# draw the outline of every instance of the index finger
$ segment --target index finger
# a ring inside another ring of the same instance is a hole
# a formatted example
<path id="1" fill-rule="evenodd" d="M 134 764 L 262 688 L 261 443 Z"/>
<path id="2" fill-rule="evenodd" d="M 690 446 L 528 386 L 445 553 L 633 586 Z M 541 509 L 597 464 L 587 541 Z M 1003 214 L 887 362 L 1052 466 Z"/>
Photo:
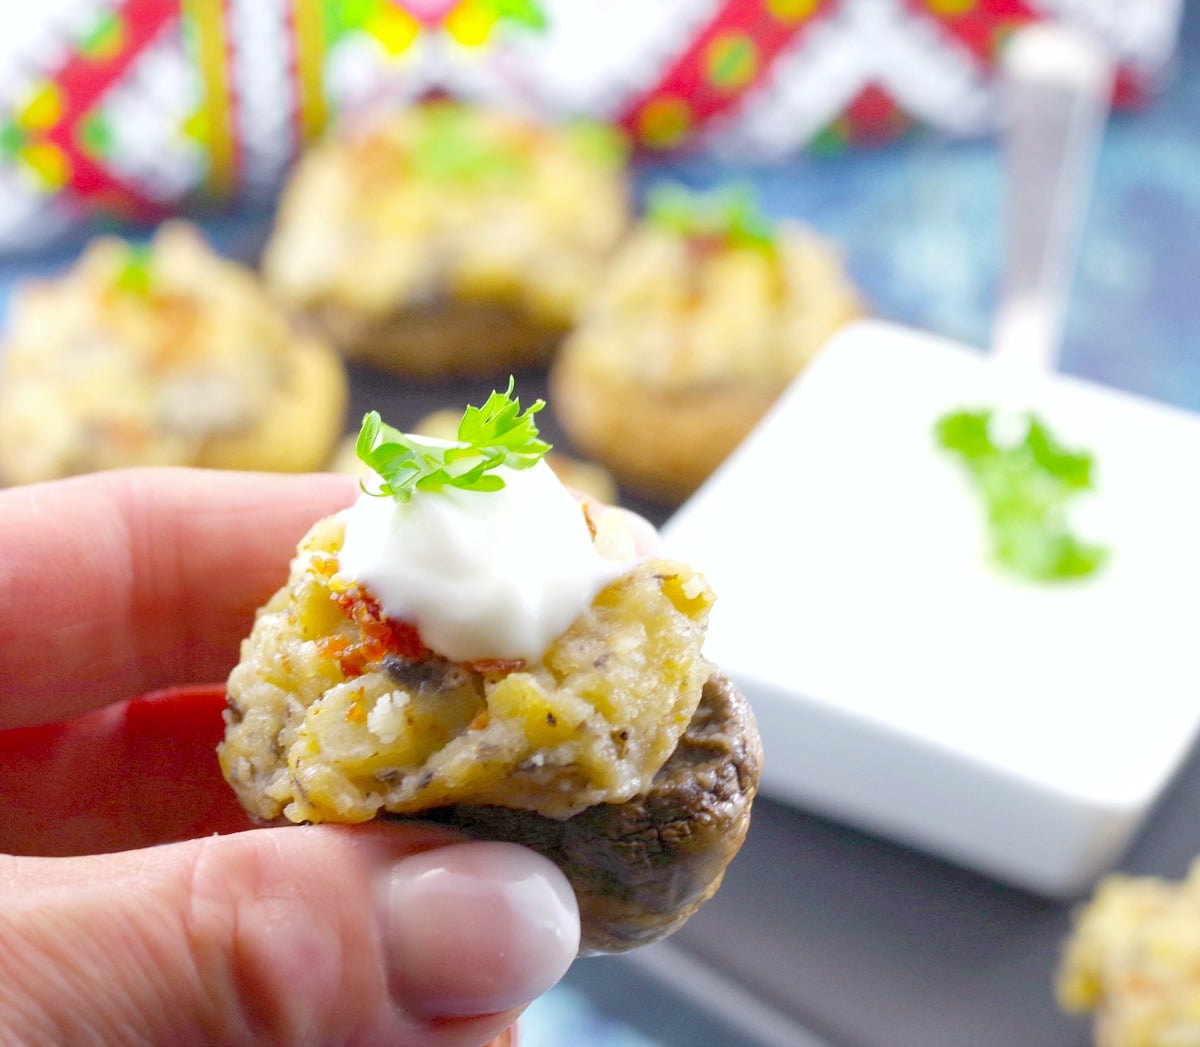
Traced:
<path id="1" fill-rule="evenodd" d="M 161 468 L 123 470 L 0 491 L 0 729 L 50 722 L 120 699 L 172 685 L 223 681 L 236 662 L 240 640 L 248 633 L 256 609 L 286 580 L 289 562 L 302 535 L 318 519 L 351 503 L 356 490 L 354 478 L 335 475 L 276 475 Z"/>

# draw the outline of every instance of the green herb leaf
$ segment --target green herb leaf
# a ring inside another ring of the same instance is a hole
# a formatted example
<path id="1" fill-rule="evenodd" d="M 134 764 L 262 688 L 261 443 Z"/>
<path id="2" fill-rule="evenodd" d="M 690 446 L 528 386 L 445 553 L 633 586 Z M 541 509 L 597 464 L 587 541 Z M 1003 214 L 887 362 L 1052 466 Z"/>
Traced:
<path id="1" fill-rule="evenodd" d="M 652 187 L 647 199 L 646 216 L 648 221 L 681 236 L 702 240 L 715 240 L 730 247 L 747 247 L 769 251 L 775 248 L 775 232 L 773 223 L 761 210 L 751 188 L 742 185 L 726 187 L 709 193 L 694 192 L 678 184 L 667 183 Z"/>
<path id="2" fill-rule="evenodd" d="M 516 145 L 495 139 L 483 132 L 473 115 L 462 105 L 451 102 L 440 102 L 424 106 L 409 160 L 414 174 L 433 182 L 513 182 L 521 180 L 528 172 L 528 160 Z"/>
<path id="3" fill-rule="evenodd" d="M 985 504 L 993 555 L 999 564 L 1025 577 L 1044 582 L 1084 577 L 1098 570 L 1108 558 L 1108 549 L 1079 539 L 1071 532 L 1067 518 L 1068 501 L 1093 487 L 1093 456 L 1085 451 L 1072 451 L 1063 446 L 1039 417 L 1029 414 L 1018 421 L 1025 427 L 1017 440 L 997 440 L 997 412 L 987 409 L 959 409 L 941 416 L 934 427 L 938 444 L 961 459 Z"/>
<path id="4" fill-rule="evenodd" d="M 129 244 L 125 263 L 114 279 L 114 287 L 119 291 L 135 296 L 144 297 L 148 295 L 153 283 L 152 263 L 153 249 L 148 245 Z"/>
<path id="5" fill-rule="evenodd" d="M 436 492 L 449 487 L 486 493 L 504 488 L 504 480 L 493 471 L 502 466 L 520 470 L 534 466 L 551 448 L 540 436 L 533 418 L 545 405 L 539 398 L 522 413 L 519 401 L 512 396 L 515 384 L 511 376 L 505 393 L 494 391 L 482 407 L 467 406 L 458 428 L 458 445 L 435 446 L 413 438 L 383 423 L 378 412 L 372 411 L 365 415 L 356 444 L 356 455 L 383 480 L 377 491 L 367 492 L 407 503 L 416 492 Z"/>
<path id="6" fill-rule="evenodd" d="M 530 29 L 544 30 L 548 24 L 545 13 L 541 5 L 534 0 L 492 0 L 492 6 L 499 19 Z"/>
<path id="7" fill-rule="evenodd" d="M 566 122 L 562 125 L 562 133 L 576 152 L 583 158 L 611 170 L 619 169 L 627 163 L 630 151 L 630 144 L 626 135 L 618 128 L 612 125 L 592 120 L 579 119 Z"/>

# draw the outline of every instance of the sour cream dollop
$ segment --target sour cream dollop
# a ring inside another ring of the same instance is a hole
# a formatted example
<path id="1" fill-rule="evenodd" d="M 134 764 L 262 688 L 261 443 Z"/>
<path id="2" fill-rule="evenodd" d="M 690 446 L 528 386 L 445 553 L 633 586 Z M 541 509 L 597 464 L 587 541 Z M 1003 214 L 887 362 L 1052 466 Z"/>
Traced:
<path id="1" fill-rule="evenodd" d="M 407 503 L 363 493 L 344 514 L 345 536 L 339 559 L 339 576 L 363 585 L 375 598 L 386 616 L 414 623 L 427 647 L 456 662 L 495 659 L 539 660 L 552 641 L 589 607 L 598 591 L 629 568 L 629 562 L 606 559 L 595 549 L 581 506 L 543 461 L 524 471 L 503 467 L 495 471 L 506 483 L 498 492 L 477 492 L 453 488 L 417 494 Z"/>

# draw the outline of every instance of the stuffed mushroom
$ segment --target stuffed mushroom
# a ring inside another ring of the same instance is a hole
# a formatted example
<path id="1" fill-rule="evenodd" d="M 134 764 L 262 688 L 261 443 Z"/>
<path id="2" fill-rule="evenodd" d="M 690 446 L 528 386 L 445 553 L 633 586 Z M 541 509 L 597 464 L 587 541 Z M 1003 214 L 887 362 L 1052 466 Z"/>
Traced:
<path id="1" fill-rule="evenodd" d="M 122 466 L 169 465 L 277 471 L 305 471 L 323 468 L 341 434 L 349 388 L 343 362 L 332 346 L 295 328 L 246 267 L 213 252 L 194 228 L 175 220 L 162 226 L 148 245 L 135 245 L 110 236 L 96 238 L 70 270 L 56 278 L 27 283 L 17 291 L 0 355 L 0 478 L 12 484 L 42 481 Z"/>
<path id="2" fill-rule="evenodd" d="M 741 694 L 703 657 L 702 646 L 713 593 L 703 576 L 682 562 L 640 555 L 628 514 L 576 500 L 551 473 L 529 412 L 519 415 L 509 387 L 480 409 L 469 408 L 456 443 L 431 442 L 389 430 L 369 415 L 358 448 L 375 471 L 354 507 L 316 524 L 298 548 L 288 582 L 261 611 L 228 683 L 227 733 L 220 749 L 221 766 L 245 808 L 260 822 L 359 822 L 374 818 L 417 817 L 449 822 L 472 834 L 527 843 L 559 864 L 575 887 L 584 919 L 582 952 L 620 951 L 670 933 L 716 890 L 747 829 L 762 756 L 753 717 Z"/>
<path id="3" fill-rule="evenodd" d="M 545 125 L 494 109 L 443 100 L 404 108 L 386 120 L 320 144 L 303 157 L 282 196 L 276 223 L 263 257 L 263 277 L 277 298 L 354 358 L 392 372 L 418 377 L 500 373 L 547 360 L 622 236 L 629 220 L 624 145 L 616 132 L 594 124 Z"/>
<path id="4" fill-rule="evenodd" d="M 751 196 L 736 189 L 698 195 L 674 186 L 661 186 L 650 194 L 646 214 L 629 235 L 580 310 L 579 320 L 552 363 L 550 382 L 557 418 L 577 450 L 609 469 L 623 488 L 664 504 L 677 504 L 691 494 L 750 432 L 782 392 L 836 330 L 862 313 L 861 299 L 834 248 L 815 233 L 793 221 L 775 225 L 759 212 Z"/>

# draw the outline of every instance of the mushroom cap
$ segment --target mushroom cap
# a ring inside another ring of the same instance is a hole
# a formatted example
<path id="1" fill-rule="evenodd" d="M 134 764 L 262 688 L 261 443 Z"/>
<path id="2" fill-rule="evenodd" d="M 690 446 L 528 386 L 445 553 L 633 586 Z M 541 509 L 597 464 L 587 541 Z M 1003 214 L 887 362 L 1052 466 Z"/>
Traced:
<path id="1" fill-rule="evenodd" d="M 718 889 L 726 868 L 743 843 L 761 770 L 762 748 L 752 710 L 737 686 L 718 672 L 706 681 L 698 708 L 672 755 L 654 778 L 648 792 L 622 804 L 599 804 L 561 821 L 529 811 L 489 806 L 453 806 L 423 813 L 422 818 L 448 824 L 478 838 L 500 839 L 529 846 L 559 865 L 571 883 L 579 901 L 583 931 L 579 955 L 623 952 L 665 937 L 677 929 Z"/>

